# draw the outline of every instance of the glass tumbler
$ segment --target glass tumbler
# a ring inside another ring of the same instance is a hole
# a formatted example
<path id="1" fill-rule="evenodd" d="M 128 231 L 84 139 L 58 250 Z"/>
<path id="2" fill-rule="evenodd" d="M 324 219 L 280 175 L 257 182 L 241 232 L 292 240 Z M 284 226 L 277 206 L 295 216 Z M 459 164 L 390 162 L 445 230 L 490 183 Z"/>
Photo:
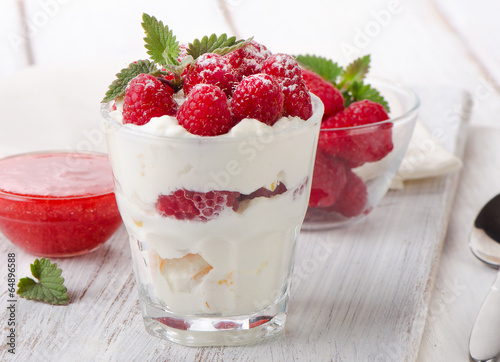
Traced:
<path id="1" fill-rule="evenodd" d="M 313 115 L 307 120 L 281 119 L 272 128 L 253 119 L 226 134 L 213 137 L 201 137 L 184 132 L 176 125 L 160 135 L 149 126 L 124 125 L 114 119 L 110 103 L 102 106 L 109 155 L 115 180 L 115 190 L 118 206 L 129 235 L 132 258 L 144 322 L 148 333 L 183 345 L 199 346 L 239 345 L 257 342 L 282 330 L 285 322 L 296 243 L 307 208 L 323 107 L 319 99 L 313 95 Z"/>

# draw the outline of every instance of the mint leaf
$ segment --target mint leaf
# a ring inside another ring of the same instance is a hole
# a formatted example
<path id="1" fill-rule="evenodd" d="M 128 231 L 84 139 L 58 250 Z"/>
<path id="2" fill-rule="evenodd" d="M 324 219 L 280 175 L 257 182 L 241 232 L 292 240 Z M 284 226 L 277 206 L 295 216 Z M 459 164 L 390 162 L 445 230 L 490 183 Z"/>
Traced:
<path id="1" fill-rule="evenodd" d="M 341 75 L 342 78 L 341 85 L 353 82 L 362 81 L 365 77 L 369 70 L 370 66 L 370 55 L 366 55 L 365 57 L 359 58 L 355 60 L 346 67 L 344 71 Z"/>
<path id="2" fill-rule="evenodd" d="M 364 84 L 363 80 L 368 72 L 370 67 L 370 55 L 359 58 L 350 63 L 345 69 L 340 66 L 335 62 L 326 58 L 319 56 L 306 54 L 308 55 L 300 55 L 296 56 L 296 60 L 301 66 L 310 70 L 320 75 L 323 79 L 332 84 L 339 89 L 344 99 L 345 108 L 352 103 L 360 100 L 367 99 L 380 104 L 389 112 L 389 106 L 387 102 L 379 92 L 369 84 Z"/>
<path id="3" fill-rule="evenodd" d="M 175 79 L 175 83 L 180 87 L 182 85 L 183 81 L 181 76 L 189 64 L 193 63 L 193 58 L 191 55 L 187 55 L 187 56 L 183 58 L 181 62 L 178 65 L 168 64 L 164 66 L 167 71 L 173 74 Z"/>
<path id="4" fill-rule="evenodd" d="M 354 102 L 362 100 L 367 99 L 380 104 L 385 108 L 387 112 L 391 112 L 389 106 L 387 102 L 379 92 L 379 91 L 372 87 L 371 85 L 356 81 L 352 83 L 348 91 L 344 95 L 344 103 L 345 107 Z"/>
<path id="5" fill-rule="evenodd" d="M 337 63 L 325 58 L 320 56 L 312 55 L 306 54 L 308 55 L 300 55 L 296 56 L 296 60 L 301 66 L 310 70 L 320 75 L 324 79 L 329 82 L 335 84 L 337 83 L 337 78 L 342 74 L 343 70 Z"/>
<path id="6" fill-rule="evenodd" d="M 389 106 L 387 102 L 379 92 L 369 84 L 365 84 L 363 81 L 370 68 L 370 62 L 371 60 L 370 55 L 366 55 L 366 56 L 356 59 L 347 66 L 340 77 L 341 79 L 338 86 L 344 98 L 344 103 L 345 107 L 349 106 L 351 103 L 366 99 L 380 104 L 389 112 Z"/>
<path id="7" fill-rule="evenodd" d="M 139 60 L 139 61 L 131 63 L 128 67 L 123 69 L 116 75 L 117 79 L 114 80 L 106 93 L 102 103 L 106 103 L 111 101 L 123 95 L 128 84 L 128 82 L 141 73 L 154 74 L 152 75 L 167 74 L 158 70 L 156 64 L 148 60 Z"/>
<path id="8" fill-rule="evenodd" d="M 172 64 L 178 66 L 178 59 L 180 51 L 180 46 L 172 32 L 167 25 L 164 25 L 162 21 L 158 21 L 155 17 L 152 17 L 145 13 L 143 13 L 143 19 L 142 26 L 145 31 L 146 36 L 144 39 L 146 43 L 145 46 L 148 51 L 147 52 L 153 61 L 162 65 Z"/>
<path id="9" fill-rule="evenodd" d="M 207 53 L 215 53 L 220 55 L 224 55 L 229 53 L 242 47 L 250 42 L 252 38 L 245 40 L 240 40 L 236 41 L 236 37 L 232 36 L 229 39 L 225 33 L 219 36 L 213 33 L 210 37 L 204 36 L 201 40 L 197 39 L 194 40 L 193 43 L 189 43 L 187 51 L 188 55 L 191 55 L 195 61 L 200 55 Z"/>
<path id="10" fill-rule="evenodd" d="M 237 41 L 235 37 L 233 36 L 223 43 L 217 48 L 212 50 L 211 52 L 218 54 L 222 56 L 239 49 L 248 44 L 253 40 L 253 37 L 250 38 L 245 40 L 241 39 Z"/>
<path id="11" fill-rule="evenodd" d="M 30 265 L 32 274 L 39 281 L 38 283 L 29 277 L 21 278 L 18 284 L 17 294 L 21 297 L 33 300 L 37 300 L 51 304 L 60 305 L 64 305 L 69 303 L 69 298 L 67 294 L 67 289 L 63 285 L 64 280 L 61 276 L 62 270 L 58 269 L 56 263 L 51 263 L 49 259 L 41 258 L 40 260 L 36 259 L 33 264 Z"/>

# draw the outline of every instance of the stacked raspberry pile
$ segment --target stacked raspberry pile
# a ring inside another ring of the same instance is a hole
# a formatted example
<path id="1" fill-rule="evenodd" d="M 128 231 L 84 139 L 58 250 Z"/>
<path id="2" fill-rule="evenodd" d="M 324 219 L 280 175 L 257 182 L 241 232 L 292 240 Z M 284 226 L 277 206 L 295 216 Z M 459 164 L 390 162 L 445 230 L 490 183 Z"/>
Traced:
<path id="1" fill-rule="evenodd" d="M 200 55 L 185 67 L 176 82 L 175 75 L 165 70 L 159 74 L 141 73 L 131 79 L 118 101 L 123 103 L 123 122 L 141 126 L 147 124 L 153 117 L 174 116 L 180 125 L 193 134 L 205 137 L 210 137 L 228 133 L 234 125 L 246 118 L 253 118 L 270 126 L 283 117 L 298 117 L 304 120 L 309 119 L 313 113 L 310 94 L 302 75 L 301 67 L 292 56 L 284 54 L 273 54 L 264 46 L 254 41 L 250 41 L 242 47 L 225 55 L 206 53 Z M 218 217 L 225 208 L 237 210 L 241 202 L 259 197 L 273 197 L 286 191 L 286 186 L 280 183 L 275 190 L 260 189 L 248 195 L 244 195 L 237 192 L 215 190 L 207 192 L 179 189 L 168 195 L 160 195 L 156 204 L 157 211 L 164 217 L 171 217 L 181 220 L 208 221 Z M 174 97 L 182 89 L 184 96 L 183 102 L 179 106 Z M 188 52 L 182 52 L 177 60 L 181 62 Z"/>
<path id="2" fill-rule="evenodd" d="M 236 124 L 245 118 L 253 118 L 271 126 L 281 117 L 296 116 L 306 120 L 312 115 L 311 99 L 306 84 L 302 78 L 301 68 L 292 56 L 284 54 L 273 54 L 264 46 L 252 40 L 243 47 L 223 56 L 213 53 L 204 53 L 186 68 L 182 74 L 182 88 L 184 92 L 185 100 L 179 108 L 174 100 L 175 87 L 170 83 L 171 75 L 139 74 L 129 82 L 124 94 L 123 113 L 124 123 L 131 123 L 141 125 L 148 123 L 151 118 L 164 115 L 175 116 L 180 124 L 191 133 L 202 136 L 217 136 L 228 132 Z"/>
<path id="3" fill-rule="evenodd" d="M 344 100 L 340 90 L 317 74 L 311 71 L 303 69 L 303 78 L 310 91 L 318 96 L 324 102 L 325 110 L 322 122 L 315 165 L 309 206 L 328 212 L 335 212 L 347 217 L 353 217 L 369 211 L 367 188 L 363 181 L 351 170 L 368 162 L 375 162 L 381 160 L 393 150 L 392 135 L 392 123 L 378 123 L 390 118 L 382 104 L 366 99 L 354 101 L 344 108 Z"/>

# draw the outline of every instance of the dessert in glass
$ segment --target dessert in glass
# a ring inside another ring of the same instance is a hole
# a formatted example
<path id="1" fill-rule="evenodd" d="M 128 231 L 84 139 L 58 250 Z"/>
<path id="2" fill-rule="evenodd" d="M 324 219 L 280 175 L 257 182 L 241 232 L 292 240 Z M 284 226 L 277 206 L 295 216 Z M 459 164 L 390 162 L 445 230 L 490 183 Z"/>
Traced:
<path id="1" fill-rule="evenodd" d="M 119 95 L 113 90 L 102 106 L 109 154 L 115 179 L 115 191 L 119 209 L 128 232 L 143 318 L 148 333 L 188 346 L 240 345 L 257 342 L 282 330 L 285 322 L 296 243 L 307 207 L 323 106 L 319 98 L 307 92 L 298 64 L 291 56 L 272 53 L 256 41 L 233 41 L 223 52 L 218 48 L 197 55 L 195 41 L 186 48 L 176 45 L 171 57 L 174 67 L 165 59 L 158 68 L 145 61 L 133 63 L 118 78 L 139 67 L 140 73 L 130 78 Z M 148 23 L 163 24 L 144 14 L 143 23 L 148 36 Z"/>

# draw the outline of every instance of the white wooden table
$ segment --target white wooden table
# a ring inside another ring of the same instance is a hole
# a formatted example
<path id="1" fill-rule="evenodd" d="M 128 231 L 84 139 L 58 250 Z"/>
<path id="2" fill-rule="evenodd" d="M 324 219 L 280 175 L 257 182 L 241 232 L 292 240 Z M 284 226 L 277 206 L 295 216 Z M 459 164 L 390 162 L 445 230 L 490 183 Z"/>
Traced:
<path id="1" fill-rule="evenodd" d="M 26 20 L 32 31 L 21 47 L 13 47 L 12 36 L 23 32 L 16 13 L 18 1 L 6 0 L 0 13 L 0 51 L 0 89 L 10 94 L 0 92 L 0 155 L 49 148 L 104 150 L 104 143 L 99 128 L 98 103 L 105 87 L 121 64 L 143 56 L 140 14 L 145 11 L 165 20 L 183 40 L 211 33 L 231 32 L 243 37 L 252 36 L 275 51 L 322 54 L 344 63 L 361 54 L 372 53 L 373 73 L 414 85 L 422 94 L 425 119 L 432 127 L 450 126 L 460 118 L 461 89 L 467 90 L 474 104 L 468 127 L 461 172 L 444 177 L 409 183 L 404 190 L 389 193 L 366 221 L 351 229 L 301 234 L 289 317 L 284 335 L 259 345 L 236 348 L 189 349 L 153 338 L 144 331 L 138 307 L 127 242 L 123 227 L 102 249 L 82 257 L 57 260 L 70 293 L 71 304 L 60 308 L 20 299 L 17 304 L 17 356 L 8 355 L 5 348 L 7 311 L 6 281 L 0 293 L 2 332 L 0 359 L 26 361 L 218 360 L 419 361 L 468 361 L 467 344 L 471 326 L 496 273 L 474 258 L 467 248 L 467 237 L 473 218 L 484 202 L 500 191 L 499 142 L 500 82 L 499 23 L 500 5 L 486 0 L 476 2 L 443 0 L 387 2 L 383 1 L 329 2 L 287 2 L 287 7 L 270 2 L 237 0 L 199 1 L 171 4 L 150 0 L 129 7 L 115 0 L 106 2 L 89 1 L 25 3 Z M 18 278 L 26 276 L 33 258 L 0 238 L 0 255 L 16 252 Z M 171 15 L 173 8 L 191 15 L 191 21 Z M 42 102 L 54 87 L 68 91 L 56 91 L 49 104 Z M 456 137 L 450 136 L 445 143 L 454 149 Z M 24 68 L 32 60 L 37 68 Z M 12 108 L 19 119 L 13 121 Z M 6 269 L 0 275 L 6 280 Z M 78 65 L 82 72 L 73 72 Z"/>

